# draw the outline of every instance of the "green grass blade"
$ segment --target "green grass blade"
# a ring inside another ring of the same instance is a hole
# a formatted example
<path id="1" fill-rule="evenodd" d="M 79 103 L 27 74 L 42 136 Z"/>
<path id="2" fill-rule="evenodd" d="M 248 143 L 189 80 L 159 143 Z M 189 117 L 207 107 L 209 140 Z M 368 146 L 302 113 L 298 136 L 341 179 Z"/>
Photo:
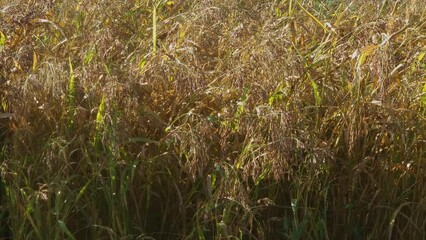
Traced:
<path id="1" fill-rule="evenodd" d="M 65 234 L 69 239 L 76 240 L 72 233 L 70 231 L 67 227 L 65 223 L 63 221 L 59 220 L 57 220 L 59 227 Z"/>

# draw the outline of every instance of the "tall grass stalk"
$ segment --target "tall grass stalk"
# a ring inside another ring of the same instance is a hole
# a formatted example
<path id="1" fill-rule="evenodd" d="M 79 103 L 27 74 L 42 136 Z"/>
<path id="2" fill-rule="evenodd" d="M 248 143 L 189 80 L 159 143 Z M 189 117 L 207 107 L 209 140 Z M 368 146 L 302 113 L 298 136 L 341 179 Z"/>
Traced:
<path id="1" fill-rule="evenodd" d="M 254 1 L 155 1 L 151 0 L 127 1 L 26 1 L 3 0 L 0 14 L 0 239 L 426 239 L 426 181 L 425 177 L 426 127 L 425 115 L 426 101 L 425 25 L 426 17 L 421 0 L 393 1 Z"/>

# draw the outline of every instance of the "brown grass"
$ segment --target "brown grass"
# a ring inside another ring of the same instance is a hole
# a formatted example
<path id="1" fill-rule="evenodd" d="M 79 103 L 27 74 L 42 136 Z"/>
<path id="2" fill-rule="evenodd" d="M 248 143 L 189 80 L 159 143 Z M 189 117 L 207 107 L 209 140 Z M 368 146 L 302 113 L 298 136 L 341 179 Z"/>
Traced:
<path id="1" fill-rule="evenodd" d="M 420 0 L 398 1 L 227 1 L 221 0 L 185 1 L 41 1 L 3 0 L 0 9 L 0 128 L 1 134 L 0 239 L 182 239 L 424 239 L 426 235 L 425 169 L 426 151 L 425 97 L 426 87 L 426 17 Z"/>

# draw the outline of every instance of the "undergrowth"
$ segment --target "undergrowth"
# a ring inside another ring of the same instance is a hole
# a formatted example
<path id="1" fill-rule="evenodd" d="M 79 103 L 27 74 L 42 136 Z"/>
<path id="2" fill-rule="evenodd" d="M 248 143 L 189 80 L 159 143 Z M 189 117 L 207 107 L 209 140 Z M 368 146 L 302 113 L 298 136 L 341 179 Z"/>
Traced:
<path id="1" fill-rule="evenodd" d="M 74 1 L 0 0 L 0 173 L 0 239 L 325 239 L 426 239 L 426 79 L 426 18 L 422 0 L 392 1 L 235 0 L 127 1 Z"/>

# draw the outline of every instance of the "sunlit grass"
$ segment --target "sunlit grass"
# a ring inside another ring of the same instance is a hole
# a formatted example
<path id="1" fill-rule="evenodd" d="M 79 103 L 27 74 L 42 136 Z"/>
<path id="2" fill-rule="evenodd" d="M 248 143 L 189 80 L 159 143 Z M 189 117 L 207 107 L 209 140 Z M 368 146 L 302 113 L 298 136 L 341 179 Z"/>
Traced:
<path id="1" fill-rule="evenodd" d="M 425 169 L 426 149 L 426 56 L 426 19 L 422 0 L 398 1 L 223 1 L 38 1 L 5 0 L 0 5 L 0 239 L 347 239 L 424 239 L 426 235 Z"/>

